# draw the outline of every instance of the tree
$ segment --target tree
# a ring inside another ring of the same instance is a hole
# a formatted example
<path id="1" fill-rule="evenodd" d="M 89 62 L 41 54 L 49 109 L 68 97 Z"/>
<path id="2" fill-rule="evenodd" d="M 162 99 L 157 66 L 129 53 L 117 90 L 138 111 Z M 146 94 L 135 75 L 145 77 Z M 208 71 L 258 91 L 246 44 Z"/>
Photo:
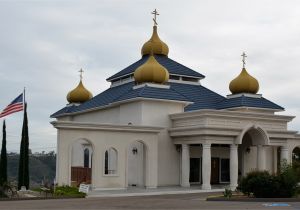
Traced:
<path id="1" fill-rule="evenodd" d="M 3 130 L 2 132 L 3 136 L 2 141 L 2 145 L 0 161 L 0 186 L 3 186 L 6 182 L 7 184 L 7 159 L 6 142 L 6 128 L 5 119 L 3 122 Z"/>
<path id="2" fill-rule="evenodd" d="M 28 126 L 27 109 L 27 105 L 25 102 L 24 113 L 23 123 L 22 132 L 21 142 L 20 151 L 19 165 L 18 182 L 18 189 L 22 189 L 20 188 L 25 185 L 26 189 L 29 189 L 29 143 Z"/>

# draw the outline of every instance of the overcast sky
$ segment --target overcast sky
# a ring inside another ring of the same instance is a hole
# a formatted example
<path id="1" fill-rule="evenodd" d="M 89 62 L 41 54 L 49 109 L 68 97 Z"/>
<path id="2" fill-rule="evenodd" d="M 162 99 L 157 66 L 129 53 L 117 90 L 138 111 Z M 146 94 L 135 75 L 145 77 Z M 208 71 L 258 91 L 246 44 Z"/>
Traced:
<path id="1" fill-rule="evenodd" d="M 286 111 L 278 114 L 283 114 L 297 116 L 289 126 L 291 130 L 300 130 L 300 84 L 299 75 L 300 41 L 300 0 L 283 0 L 197 0 L 193 1 L 171 0 L 167 1 L 159 0 L 146 1 L 136 0 L 105 1 L 79 0 L 0 0 L 0 110 L 4 109 L 26 86 L 30 135 L 30 147 L 34 152 L 56 150 L 56 131 L 50 123 L 50 115 L 67 104 L 66 94 L 78 84 L 80 67 L 84 69 L 84 84 L 95 95 L 110 87 L 105 79 L 141 58 L 140 50 L 144 42 L 150 38 L 153 26 L 151 12 L 156 7 L 160 14 L 158 20 L 160 38 L 169 45 L 169 57 L 205 75 L 202 85 L 225 96 L 230 93 L 228 87 L 230 81 L 238 75 L 242 68 L 241 55 L 244 50 L 248 54 L 246 67 L 249 73 L 258 79 L 260 86 L 259 93 L 268 99 L 284 107 Z M 7 117 L 7 145 L 8 151 L 18 152 L 21 132 L 22 112 Z"/>

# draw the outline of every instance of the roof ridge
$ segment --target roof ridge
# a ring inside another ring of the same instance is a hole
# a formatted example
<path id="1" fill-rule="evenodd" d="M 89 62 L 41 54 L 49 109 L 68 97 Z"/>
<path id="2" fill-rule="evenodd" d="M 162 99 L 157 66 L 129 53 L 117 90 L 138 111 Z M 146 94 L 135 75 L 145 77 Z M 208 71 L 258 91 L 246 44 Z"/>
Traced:
<path id="1" fill-rule="evenodd" d="M 179 95 L 186 99 L 188 100 L 186 101 L 190 101 L 186 96 L 180 93 L 174 88 L 173 89 L 172 85 L 170 85 L 170 88 L 174 91 Z"/>

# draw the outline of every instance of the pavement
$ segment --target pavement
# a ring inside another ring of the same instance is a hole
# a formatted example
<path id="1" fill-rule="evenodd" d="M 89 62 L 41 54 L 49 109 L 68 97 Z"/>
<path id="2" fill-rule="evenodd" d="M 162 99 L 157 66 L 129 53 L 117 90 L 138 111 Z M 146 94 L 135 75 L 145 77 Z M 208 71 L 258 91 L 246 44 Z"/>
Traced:
<path id="1" fill-rule="evenodd" d="M 0 201 L 0 210 L 36 210 L 59 209 L 70 210 L 85 209 L 102 210 L 100 209 L 111 210 L 129 209 L 150 210 L 170 210 L 197 209 L 206 210 L 211 209 L 218 210 L 235 209 L 239 210 L 274 209 L 283 210 L 287 209 L 300 210 L 300 203 L 281 203 L 259 202 L 216 202 L 206 201 L 206 197 L 216 195 L 221 193 L 189 193 L 187 194 L 139 196 L 119 197 L 103 197 L 79 199 L 66 199 L 44 200 L 11 201 Z"/>
<path id="2" fill-rule="evenodd" d="M 139 196 L 160 195 L 186 194 L 197 193 L 219 192 L 224 192 L 226 186 L 222 185 L 214 185 L 211 190 L 203 190 L 201 189 L 201 185 L 193 185 L 187 188 L 186 188 L 178 186 L 174 186 L 162 187 L 154 188 L 146 189 L 148 188 L 130 187 L 129 188 L 122 190 L 94 190 L 89 192 L 87 197 L 89 198 L 102 197 L 118 197 Z"/>

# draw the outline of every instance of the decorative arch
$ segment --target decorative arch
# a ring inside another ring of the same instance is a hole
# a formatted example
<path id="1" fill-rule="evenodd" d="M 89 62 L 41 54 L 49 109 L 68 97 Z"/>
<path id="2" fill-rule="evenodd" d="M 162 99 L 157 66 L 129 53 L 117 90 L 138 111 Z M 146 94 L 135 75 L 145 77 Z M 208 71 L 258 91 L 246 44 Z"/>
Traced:
<path id="1" fill-rule="evenodd" d="M 93 143 L 89 139 L 83 138 L 79 138 L 72 140 L 70 144 L 68 145 L 69 157 L 69 175 L 70 185 L 74 185 L 79 186 L 80 183 L 92 184 L 92 169 L 93 157 L 93 153 L 95 148 Z M 85 153 L 87 148 L 89 157 L 87 162 L 89 163 L 87 164 L 85 163 L 86 161 Z"/>
<path id="2" fill-rule="evenodd" d="M 300 164 L 300 145 L 295 146 L 292 150 L 292 163 L 295 164 L 295 163 Z"/>
<path id="3" fill-rule="evenodd" d="M 242 144 L 242 142 L 243 138 L 247 132 L 249 132 L 254 131 L 251 133 L 257 132 L 261 138 L 262 142 L 259 143 L 262 143 L 264 145 L 269 145 L 270 142 L 268 134 L 262 127 L 256 124 L 248 124 L 237 137 L 236 140 L 236 144 Z"/>
<path id="4" fill-rule="evenodd" d="M 105 149 L 104 156 L 104 175 L 116 175 L 118 170 L 118 150 L 113 147 L 111 147 L 106 150 Z"/>
<path id="5" fill-rule="evenodd" d="M 147 143 L 142 140 L 133 140 L 128 143 L 127 148 L 127 157 L 126 172 L 126 176 L 127 186 L 136 187 L 144 187 L 148 185 L 148 181 L 149 167 L 149 157 L 148 159 L 149 149 Z"/>

